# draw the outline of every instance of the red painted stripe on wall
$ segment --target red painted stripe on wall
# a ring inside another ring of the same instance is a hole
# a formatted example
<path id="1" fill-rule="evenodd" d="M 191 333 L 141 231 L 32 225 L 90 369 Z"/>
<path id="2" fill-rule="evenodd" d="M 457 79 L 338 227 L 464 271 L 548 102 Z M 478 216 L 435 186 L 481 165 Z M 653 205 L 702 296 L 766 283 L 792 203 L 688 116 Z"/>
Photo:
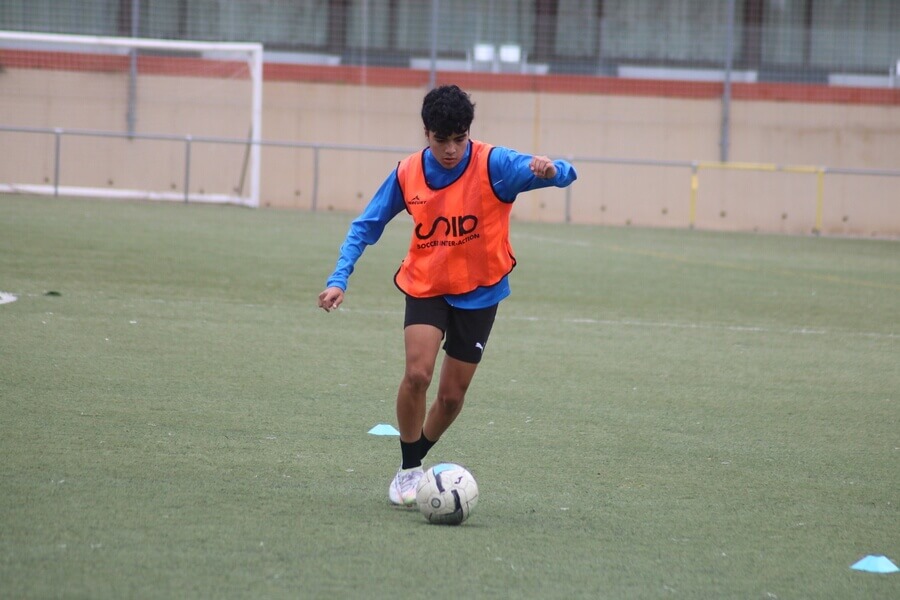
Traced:
<path id="1" fill-rule="evenodd" d="M 722 95 L 722 83 L 673 80 L 658 80 L 566 75 L 499 74 L 470 72 L 438 72 L 437 83 L 455 83 L 465 88 L 494 91 L 558 93 L 699 99 L 716 99 Z M 900 89 L 855 87 L 763 82 L 761 83 L 732 83 L 732 98 L 736 100 L 881 105 L 900 105 Z M 428 85 L 429 75 L 428 71 L 399 68 L 347 66 L 333 66 L 269 63 L 264 66 L 264 80 L 269 81 L 284 81 L 401 87 L 423 87 Z M 127 72 L 129 64 L 128 56 L 0 49 L 0 66 L 8 68 L 106 72 Z M 244 65 L 236 61 L 211 61 L 188 57 L 154 56 L 139 56 L 139 70 L 146 74 L 203 77 L 248 77 Z"/>

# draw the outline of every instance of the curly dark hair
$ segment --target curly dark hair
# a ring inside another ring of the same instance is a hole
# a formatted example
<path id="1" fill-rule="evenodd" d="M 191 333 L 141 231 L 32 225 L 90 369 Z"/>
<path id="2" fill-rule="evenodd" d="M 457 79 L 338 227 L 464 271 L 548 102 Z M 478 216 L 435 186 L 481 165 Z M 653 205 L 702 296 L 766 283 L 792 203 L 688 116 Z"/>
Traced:
<path id="1" fill-rule="evenodd" d="M 421 114 L 424 126 L 428 130 L 440 136 L 447 137 L 457 134 L 468 133 L 474 117 L 474 105 L 468 94 L 455 85 L 444 85 L 431 90 L 424 98 Z"/>

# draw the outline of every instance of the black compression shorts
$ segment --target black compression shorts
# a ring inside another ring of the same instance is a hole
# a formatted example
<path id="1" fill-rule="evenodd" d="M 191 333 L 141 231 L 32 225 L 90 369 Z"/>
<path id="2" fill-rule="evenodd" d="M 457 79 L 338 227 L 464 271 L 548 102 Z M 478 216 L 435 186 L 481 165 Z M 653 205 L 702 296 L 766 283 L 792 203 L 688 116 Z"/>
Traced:
<path id="1" fill-rule="evenodd" d="M 479 364 L 496 316 L 498 304 L 482 309 L 464 309 L 452 307 L 442 296 L 430 298 L 416 298 L 407 295 L 404 327 L 415 324 L 427 324 L 438 328 L 444 333 L 445 341 L 443 348 L 448 356 L 464 362 Z"/>

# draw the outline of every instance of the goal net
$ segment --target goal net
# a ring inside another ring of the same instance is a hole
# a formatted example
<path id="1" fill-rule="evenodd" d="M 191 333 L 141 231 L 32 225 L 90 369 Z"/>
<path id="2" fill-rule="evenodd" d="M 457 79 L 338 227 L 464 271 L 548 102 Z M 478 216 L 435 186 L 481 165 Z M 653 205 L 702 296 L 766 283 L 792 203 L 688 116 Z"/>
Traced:
<path id="1" fill-rule="evenodd" d="M 0 96 L 0 192 L 91 196 L 231 203 L 258 207 L 260 183 L 263 49 L 261 44 L 202 42 L 8 32 L 0 31 L 0 79 L 4 92 Z"/>

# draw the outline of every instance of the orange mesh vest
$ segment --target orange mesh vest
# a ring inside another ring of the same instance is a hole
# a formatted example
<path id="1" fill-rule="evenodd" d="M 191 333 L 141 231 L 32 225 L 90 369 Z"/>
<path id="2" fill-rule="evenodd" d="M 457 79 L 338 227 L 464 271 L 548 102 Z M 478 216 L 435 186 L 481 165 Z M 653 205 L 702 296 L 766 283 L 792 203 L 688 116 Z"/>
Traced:
<path id="1" fill-rule="evenodd" d="M 478 287 L 496 284 L 514 268 L 515 262 L 509 238 L 509 222 L 512 204 L 500 200 L 491 189 L 488 168 L 491 145 L 472 140 L 469 163 L 458 179 L 442 189 L 433 189 L 427 184 L 423 167 L 424 152 L 411 155 L 399 163 L 397 174 L 406 207 L 415 222 L 408 252 L 394 278 L 397 287 L 412 297 L 425 298 L 448 294 L 460 294 L 472 291 Z"/>

